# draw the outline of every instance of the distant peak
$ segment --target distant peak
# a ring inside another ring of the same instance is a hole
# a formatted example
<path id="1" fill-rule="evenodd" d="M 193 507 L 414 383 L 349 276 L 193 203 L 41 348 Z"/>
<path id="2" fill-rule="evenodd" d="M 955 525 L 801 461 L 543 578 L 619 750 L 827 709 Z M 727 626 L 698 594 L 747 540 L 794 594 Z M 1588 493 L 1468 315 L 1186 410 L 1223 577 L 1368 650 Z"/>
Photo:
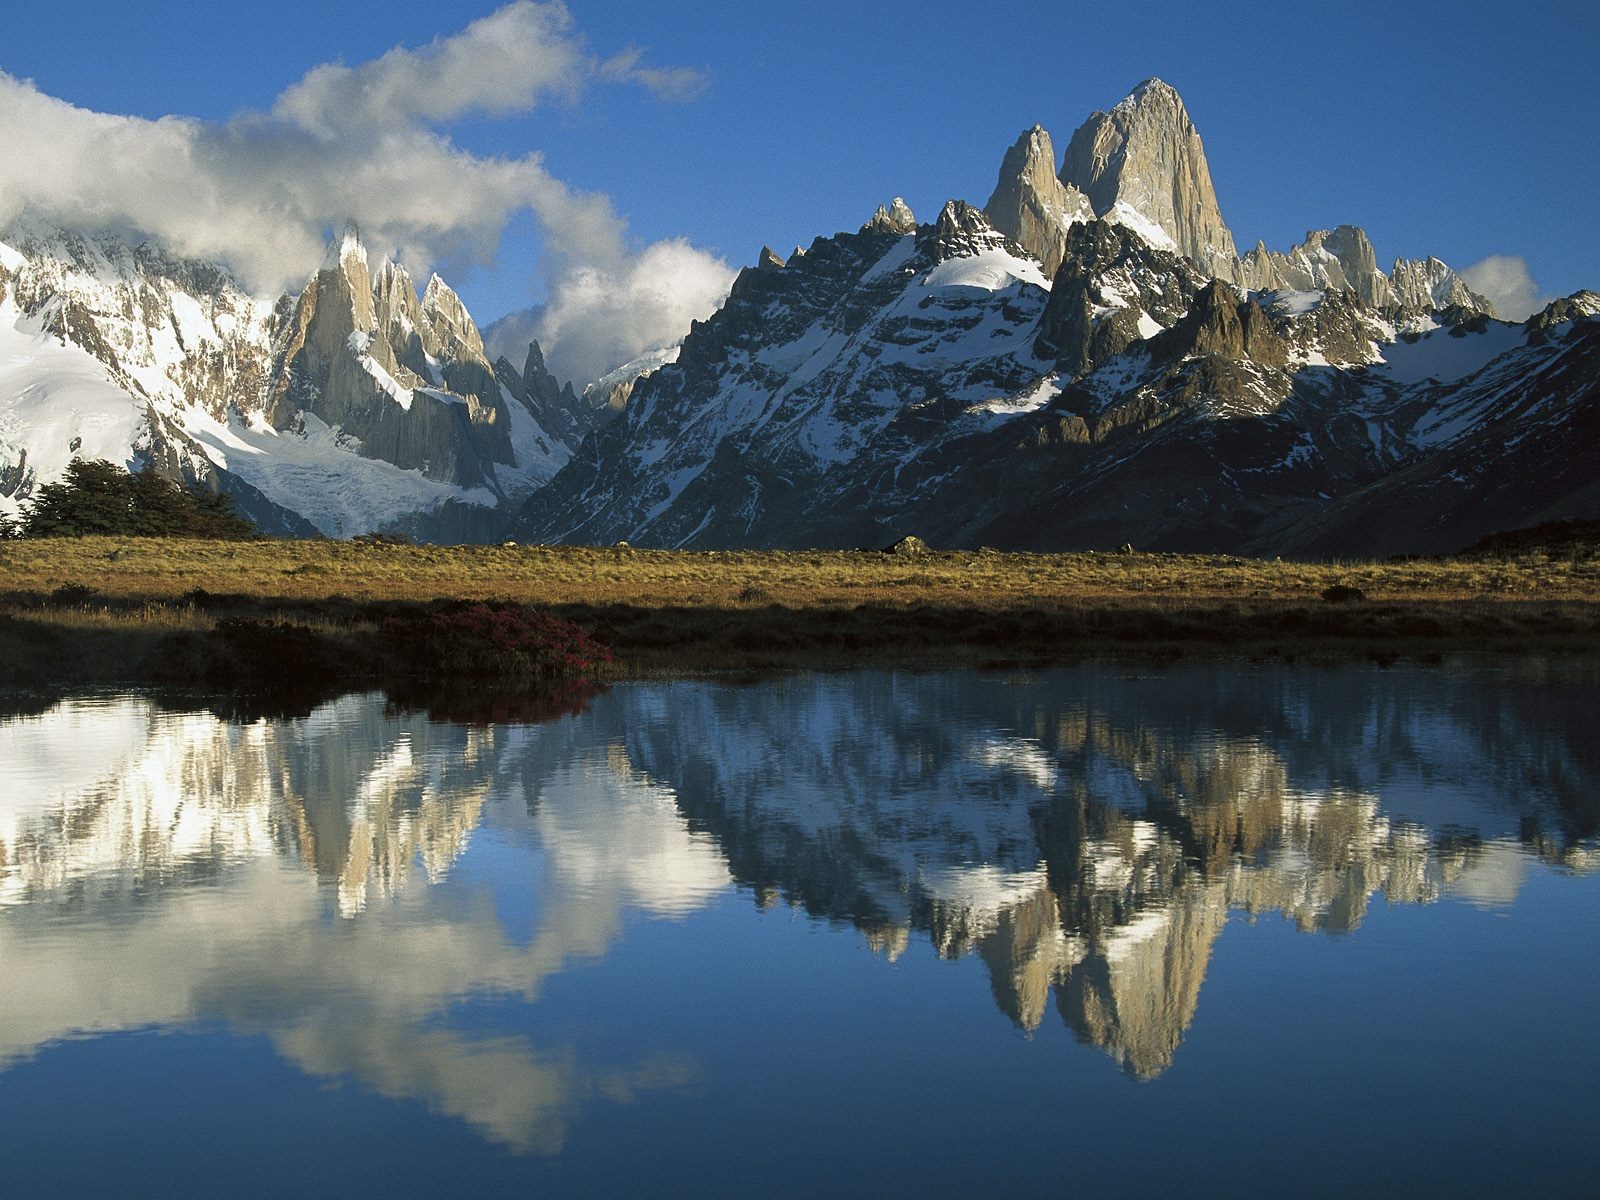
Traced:
<path id="1" fill-rule="evenodd" d="M 349 262 L 356 261 L 365 268 L 368 264 L 367 252 L 361 240 L 359 229 L 355 221 L 349 220 L 344 224 L 340 233 L 329 245 L 323 264 L 324 269 L 340 270 Z"/>
<path id="2" fill-rule="evenodd" d="M 1021 133 L 1005 157 L 1008 162 L 1015 161 L 1019 167 L 1041 159 L 1049 161 L 1051 173 L 1055 170 L 1053 141 L 1050 134 L 1042 125 L 1036 124 Z"/>
<path id="3" fill-rule="evenodd" d="M 1181 97 L 1176 89 L 1158 77 L 1152 77 L 1142 82 L 1131 91 L 1127 99 L 1138 101 L 1149 99 L 1176 100 L 1181 103 Z"/>
<path id="4" fill-rule="evenodd" d="M 864 231 L 890 232 L 902 235 L 915 232 L 916 228 L 916 219 L 912 211 L 903 198 L 896 196 L 888 207 L 880 205 L 867 225 L 863 227 Z"/>
<path id="5" fill-rule="evenodd" d="M 443 304 L 448 303 L 459 306 L 459 298 L 452 288 L 436 273 L 432 273 L 428 281 L 422 299 L 425 309 L 436 310 Z"/>

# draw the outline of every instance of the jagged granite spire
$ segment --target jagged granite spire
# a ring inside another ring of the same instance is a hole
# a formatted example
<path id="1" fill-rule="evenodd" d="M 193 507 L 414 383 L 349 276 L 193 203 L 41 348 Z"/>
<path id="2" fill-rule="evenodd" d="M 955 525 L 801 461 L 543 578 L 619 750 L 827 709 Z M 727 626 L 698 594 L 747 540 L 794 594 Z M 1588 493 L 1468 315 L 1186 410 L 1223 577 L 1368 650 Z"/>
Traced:
<path id="1" fill-rule="evenodd" d="M 1390 277 L 1397 300 L 1403 307 L 1423 311 L 1440 310 L 1456 307 L 1496 316 L 1492 303 L 1470 289 L 1457 273 L 1438 258 L 1429 257 L 1421 260 L 1396 259 Z"/>
<path id="2" fill-rule="evenodd" d="M 1094 212 L 1087 195 L 1057 179 L 1055 156 L 1049 133 L 1037 124 L 1021 135 L 1004 157 L 996 186 L 983 211 L 995 228 L 1040 260 L 1047 275 L 1053 276 L 1062 261 L 1067 229 L 1074 224 L 1094 219 Z"/>
<path id="3" fill-rule="evenodd" d="M 1084 191 L 1097 214 L 1127 223 L 1148 237 L 1146 223 L 1167 236 L 1179 252 L 1191 259 L 1209 274 L 1237 282 L 1240 272 L 1233 236 L 1222 218 L 1201 140 L 1177 91 L 1157 78 L 1144 82 L 1109 112 L 1096 112 L 1073 134 L 1060 175 L 1061 182 Z"/>
<path id="4" fill-rule="evenodd" d="M 1354 292 L 1366 303 L 1381 307 L 1397 302 L 1387 276 L 1378 268 L 1374 248 L 1363 229 L 1343 224 L 1332 231 L 1314 230 L 1307 233 L 1304 241 L 1285 254 L 1271 251 L 1261 242 L 1241 259 L 1241 283 L 1253 290 L 1342 290 Z"/>
<path id="5" fill-rule="evenodd" d="M 917 228 L 916 219 L 912 211 L 903 198 L 896 196 L 889 207 L 879 206 L 872 217 L 863 227 L 863 231 L 886 232 L 902 235 L 915 233 Z"/>

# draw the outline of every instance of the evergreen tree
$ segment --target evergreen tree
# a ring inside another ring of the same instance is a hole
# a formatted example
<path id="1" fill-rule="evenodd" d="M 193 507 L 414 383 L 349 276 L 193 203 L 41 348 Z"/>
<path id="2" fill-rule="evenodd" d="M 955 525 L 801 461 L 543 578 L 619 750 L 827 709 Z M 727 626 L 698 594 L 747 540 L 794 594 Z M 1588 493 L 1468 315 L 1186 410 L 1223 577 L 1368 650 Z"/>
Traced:
<path id="1" fill-rule="evenodd" d="M 25 537 L 77 536 L 98 535 L 191 537 L 237 539 L 255 535 L 251 523 L 234 511 L 230 497 L 190 489 L 165 478 L 148 466 L 132 474 L 104 460 L 73 460 L 61 481 L 41 487 L 21 519 L 20 532 Z"/>

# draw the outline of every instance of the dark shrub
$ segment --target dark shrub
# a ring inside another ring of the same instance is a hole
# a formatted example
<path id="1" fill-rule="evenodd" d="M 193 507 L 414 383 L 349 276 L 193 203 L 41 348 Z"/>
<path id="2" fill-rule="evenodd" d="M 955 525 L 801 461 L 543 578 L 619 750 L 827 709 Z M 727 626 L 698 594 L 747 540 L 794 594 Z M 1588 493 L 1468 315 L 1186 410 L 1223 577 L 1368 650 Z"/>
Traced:
<path id="1" fill-rule="evenodd" d="M 69 584 L 58 587 L 51 593 L 49 599 L 54 605 L 78 607 L 94 603 L 102 599 L 102 593 L 91 587 L 75 584 Z"/>
<path id="2" fill-rule="evenodd" d="M 615 660 L 610 648 L 596 641 L 586 628 L 522 605 L 468 603 L 421 615 L 391 618 L 382 629 L 387 643 L 416 676 L 435 679 L 458 678 L 534 682 L 590 678 Z"/>
<path id="3" fill-rule="evenodd" d="M 241 618 L 221 621 L 216 625 L 216 634 L 231 661 L 218 671 L 222 681 L 230 682 L 241 679 L 251 684 L 305 683 L 337 677 L 347 672 L 347 665 L 328 638 L 305 626 L 278 620 Z"/>
<path id="4" fill-rule="evenodd" d="M 1360 589 L 1352 586 L 1341 584 L 1334 584 L 1323 590 L 1321 594 L 1324 600 L 1333 603 L 1343 603 L 1365 601 L 1367 595 Z"/>

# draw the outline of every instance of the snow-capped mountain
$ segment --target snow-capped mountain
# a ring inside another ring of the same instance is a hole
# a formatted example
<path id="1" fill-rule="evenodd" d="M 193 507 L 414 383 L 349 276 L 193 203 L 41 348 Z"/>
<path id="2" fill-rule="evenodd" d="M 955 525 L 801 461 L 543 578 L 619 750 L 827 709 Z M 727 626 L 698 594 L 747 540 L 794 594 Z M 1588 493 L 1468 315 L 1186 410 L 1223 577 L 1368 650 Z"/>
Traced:
<path id="1" fill-rule="evenodd" d="M 420 297 L 402 267 L 387 263 L 374 272 L 353 229 L 333 245 L 323 267 L 299 295 L 271 302 L 251 296 L 221 267 L 169 257 L 153 246 L 24 223 L 0 233 L 0 512 L 12 512 L 77 456 L 137 465 L 148 462 L 174 477 L 228 492 L 255 522 L 275 532 L 345 536 L 375 529 L 401 528 L 491 534 L 502 506 L 521 499 L 554 476 L 581 436 L 576 398 L 555 387 L 534 348 L 524 369 L 487 360 L 477 328 L 454 292 L 435 276 Z"/>
<path id="2" fill-rule="evenodd" d="M 818 239 L 785 260 L 767 248 L 739 277 L 723 307 L 682 341 L 617 368 L 579 393 L 551 377 L 535 344 L 521 367 L 490 357 L 460 298 L 436 277 L 419 293 L 401 266 L 372 263 L 354 234 L 341 238 L 299 297 L 253 298 L 219 267 L 169 258 L 151 246 L 24 225 L 0 233 L 0 513 L 13 511 L 78 454 L 140 464 L 232 493 L 267 530 L 346 536 L 375 529 L 462 540 L 497 538 L 698 547 L 882 545 L 912 531 L 938 544 L 1058 549 L 1106 546 L 1338 554 L 1451 551 L 1499 529 L 1600 512 L 1596 471 L 1574 448 L 1596 432 L 1600 297 L 1581 292 L 1520 325 L 1505 322 L 1442 261 L 1397 259 L 1386 274 L 1367 235 L 1353 224 L 1312 231 L 1290 250 L 1235 253 L 1198 133 L 1177 91 L 1153 79 L 1073 133 L 1060 165 L 1049 133 L 1035 125 L 1007 151 L 984 209 L 954 199 L 927 225 L 898 199 L 856 231 Z"/>
<path id="3" fill-rule="evenodd" d="M 1258 247 L 1240 260 L 1219 209 L 1200 140 L 1176 91 L 1153 80 L 1076 132 L 1058 171 L 1049 133 L 1034 126 L 1005 154 L 994 192 L 983 211 L 953 200 L 932 224 L 918 225 L 903 203 L 880 209 L 859 232 L 821 239 L 785 262 L 769 251 L 741 274 L 724 309 L 692 330 L 675 362 L 635 381 L 622 419 L 595 434 L 550 486 L 531 497 L 514 529 L 526 539 L 698 547 L 883 545 L 911 531 L 940 544 L 1052 549 L 1136 544 L 1139 548 L 1338 553 L 1450 551 L 1500 529 L 1600 511 L 1594 467 L 1572 449 L 1597 420 L 1600 297 L 1584 292 L 1521 325 L 1504 322 L 1441 261 L 1400 261 L 1385 275 L 1365 232 L 1351 225 L 1313 233 L 1286 254 Z"/>

